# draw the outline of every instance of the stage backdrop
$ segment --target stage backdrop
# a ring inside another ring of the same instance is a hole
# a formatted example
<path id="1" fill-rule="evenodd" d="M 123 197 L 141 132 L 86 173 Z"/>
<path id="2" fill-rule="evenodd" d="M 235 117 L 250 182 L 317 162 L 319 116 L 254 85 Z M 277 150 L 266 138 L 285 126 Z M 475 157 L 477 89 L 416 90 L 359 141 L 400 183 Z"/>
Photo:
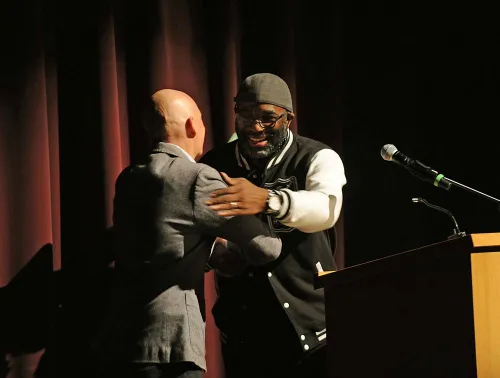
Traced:
<path id="1" fill-rule="evenodd" d="M 246 75 L 262 70 L 280 75 L 290 84 L 299 116 L 292 126 L 296 132 L 302 115 L 313 111 L 310 100 L 297 97 L 298 72 L 306 68 L 308 52 L 302 51 L 303 61 L 297 59 L 299 47 L 295 33 L 296 6 L 289 2 L 272 4 L 255 2 L 243 5 L 233 1 L 90 1 L 77 4 L 59 1 L 25 0 L 2 5 L 1 24 L 2 43 L 0 109 L 0 169 L 2 176 L 0 187 L 0 282 L 2 296 L 0 353 L 2 357 L 2 372 L 12 377 L 32 377 L 35 371 L 38 376 L 89 377 L 93 368 L 88 356 L 88 341 L 99 322 L 106 299 L 111 261 L 106 244 L 106 230 L 111 224 L 114 181 L 124 167 L 143 158 L 148 146 L 140 122 L 141 105 L 155 91 L 162 88 L 174 88 L 190 94 L 199 104 L 207 127 L 205 150 L 227 141 L 234 131 L 233 100 L 238 82 Z M 206 276 L 208 377 L 223 377 L 218 335 L 210 311 L 216 297 L 212 274 Z M 311 130 L 333 147 L 339 147 L 340 129 L 333 118 L 328 124 L 329 131 Z M 267 31 L 256 26 L 255 21 L 262 16 L 263 5 Z M 337 256 L 342 264 L 342 227 L 339 223 L 340 245 Z M 309 72 L 304 81 L 320 79 L 319 72 Z M 333 102 L 337 95 L 331 90 L 326 96 Z"/>
<path id="2" fill-rule="evenodd" d="M 156 89 L 173 88 L 187 92 L 199 103 L 207 128 L 206 149 L 225 143 L 234 131 L 232 107 L 238 81 L 255 72 L 271 72 L 282 76 L 291 86 L 297 117 L 291 128 L 300 134 L 318 139 L 337 150 L 346 164 L 345 206 L 337 228 L 338 238 L 336 257 L 340 267 L 366 261 L 447 238 L 453 227 L 446 216 L 410 202 L 415 195 L 452 210 L 467 232 L 499 231 L 498 209 L 479 197 L 454 189 L 449 193 L 418 181 L 396 166 L 381 159 L 378 152 L 385 143 L 393 143 L 405 153 L 428 164 L 456 180 L 492 195 L 500 195 L 496 129 L 498 125 L 498 24 L 485 18 L 489 11 L 476 5 L 407 3 L 394 1 L 332 1 L 328 7 L 309 1 L 155 0 L 129 1 L 112 0 L 73 2 L 57 0 L 1 1 L 0 20 L 0 377 L 92 377 L 92 362 L 87 344 L 101 319 L 109 285 L 111 264 L 106 231 L 110 227 L 115 178 L 124 167 L 143 158 L 148 148 L 140 122 L 141 105 Z M 218 335 L 210 311 L 216 297 L 211 274 L 206 277 L 208 374 L 209 378 L 224 378 Z"/>

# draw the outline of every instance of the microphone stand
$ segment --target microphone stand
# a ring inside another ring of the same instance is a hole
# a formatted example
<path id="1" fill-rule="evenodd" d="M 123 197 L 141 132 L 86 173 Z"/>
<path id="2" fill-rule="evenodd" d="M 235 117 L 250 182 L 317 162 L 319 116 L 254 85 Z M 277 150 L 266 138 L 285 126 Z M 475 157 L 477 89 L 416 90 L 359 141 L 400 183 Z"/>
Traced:
<path id="1" fill-rule="evenodd" d="M 450 217 L 456 227 L 453 230 L 453 234 L 448 237 L 448 239 L 451 239 L 458 238 L 466 236 L 465 232 L 460 231 L 458 224 L 451 212 L 441 207 L 431 204 L 424 199 L 419 197 L 417 198 L 412 198 L 413 203 L 421 203 L 425 205 L 430 208 L 437 210 L 446 214 Z"/>

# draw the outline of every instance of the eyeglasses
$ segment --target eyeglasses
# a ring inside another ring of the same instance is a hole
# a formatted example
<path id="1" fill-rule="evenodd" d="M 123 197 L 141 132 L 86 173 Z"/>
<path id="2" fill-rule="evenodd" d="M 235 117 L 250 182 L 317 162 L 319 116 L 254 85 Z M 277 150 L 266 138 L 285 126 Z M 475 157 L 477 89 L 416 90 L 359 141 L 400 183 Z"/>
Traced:
<path id="1" fill-rule="evenodd" d="M 245 112 L 236 112 L 236 116 L 237 122 L 244 126 L 248 126 L 253 124 L 255 121 L 261 128 L 271 128 L 275 127 L 276 123 L 288 113 L 286 112 L 282 113 L 280 116 L 276 117 L 264 115 L 260 118 L 255 118 L 252 114 Z"/>

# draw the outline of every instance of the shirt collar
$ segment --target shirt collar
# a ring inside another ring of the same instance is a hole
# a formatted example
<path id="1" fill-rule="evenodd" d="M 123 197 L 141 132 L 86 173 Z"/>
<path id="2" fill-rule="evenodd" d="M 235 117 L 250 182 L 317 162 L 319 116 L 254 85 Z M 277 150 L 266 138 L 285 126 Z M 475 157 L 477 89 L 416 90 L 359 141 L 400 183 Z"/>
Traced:
<path id="1" fill-rule="evenodd" d="M 167 153 L 175 153 L 175 152 L 179 153 L 179 152 L 184 155 L 192 162 L 196 162 L 186 151 L 179 146 L 175 144 L 172 143 L 160 142 L 153 151 L 155 151 Z"/>

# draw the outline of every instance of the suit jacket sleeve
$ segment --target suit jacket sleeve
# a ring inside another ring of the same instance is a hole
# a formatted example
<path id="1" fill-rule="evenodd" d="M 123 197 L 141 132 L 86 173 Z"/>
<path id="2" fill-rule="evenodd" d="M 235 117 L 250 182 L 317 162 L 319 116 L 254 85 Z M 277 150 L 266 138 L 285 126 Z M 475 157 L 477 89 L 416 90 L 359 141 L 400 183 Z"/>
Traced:
<path id="1" fill-rule="evenodd" d="M 271 232 L 267 225 L 254 215 L 230 217 L 222 217 L 218 215 L 205 204 L 206 200 L 210 199 L 210 194 L 216 190 L 227 186 L 217 171 L 209 166 L 202 165 L 197 177 L 194 190 L 194 214 L 195 224 L 201 228 L 202 232 L 215 237 L 221 237 L 238 245 L 241 249 L 244 258 L 249 264 L 256 265 L 264 264 L 276 259 L 281 254 L 281 240 Z"/>

